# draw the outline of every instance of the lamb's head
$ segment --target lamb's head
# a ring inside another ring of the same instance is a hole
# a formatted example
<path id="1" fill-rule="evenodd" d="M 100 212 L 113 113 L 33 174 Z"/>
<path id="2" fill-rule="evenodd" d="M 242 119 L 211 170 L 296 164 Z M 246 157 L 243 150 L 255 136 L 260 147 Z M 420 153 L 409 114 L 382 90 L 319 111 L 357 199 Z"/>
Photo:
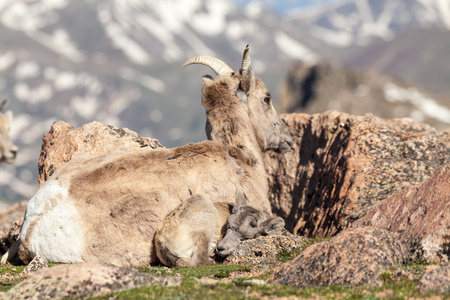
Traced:
<path id="1" fill-rule="evenodd" d="M 261 151 L 274 150 L 282 153 L 290 150 L 293 141 L 291 130 L 278 116 L 272 104 L 271 94 L 260 79 L 254 75 L 249 50 L 249 45 L 247 45 L 239 72 L 235 73 L 228 65 L 219 59 L 205 56 L 199 56 L 189 59 L 183 66 L 194 64 L 201 64 L 209 66 L 219 77 L 204 76 L 202 83 L 202 103 L 206 110 L 207 116 L 206 130 L 209 139 L 216 140 L 221 140 L 226 143 L 239 147 L 246 146 L 250 143 L 258 146 Z"/>
<path id="2" fill-rule="evenodd" d="M 10 128 L 10 124 L 12 120 L 13 115 L 11 111 L 9 111 L 2 113 L 4 107 L 6 103 L 6 100 L 3 100 L 0 104 L 0 162 L 3 161 L 9 163 L 14 163 L 18 150 L 17 146 L 13 144 L 10 138 L 9 134 Z"/>
<path id="3" fill-rule="evenodd" d="M 220 256 L 225 257 L 232 253 L 243 240 L 255 238 L 259 236 L 266 235 L 281 234 L 285 225 L 285 223 L 283 219 L 279 217 L 272 217 L 266 212 L 258 210 L 250 206 L 246 205 L 246 200 L 244 194 L 238 191 L 236 197 L 236 204 L 227 220 L 227 231 L 224 237 L 216 246 L 216 253 Z"/>

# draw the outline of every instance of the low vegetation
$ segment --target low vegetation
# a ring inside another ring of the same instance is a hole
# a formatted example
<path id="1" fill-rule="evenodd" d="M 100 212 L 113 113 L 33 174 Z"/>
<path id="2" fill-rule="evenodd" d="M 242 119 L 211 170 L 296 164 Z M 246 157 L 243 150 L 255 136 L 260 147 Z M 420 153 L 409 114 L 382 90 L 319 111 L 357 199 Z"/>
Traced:
<path id="1" fill-rule="evenodd" d="M 260 285 L 253 279 L 267 279 L 273 269 L 266 266 L 252 266 L 217 265 L 213 266 L 183 269 L 149 268 L 140 269 L 147 273 L 184 277 L 182 283 L 179 287 L 143 287 L 116 293 L 113 299 L 260 299 L 264 297 L 285 297 L 292 296 L 301 298 L 348 299 L 407 299 L 412 297 L 419 298 L 430 296 L 426 294 L 418 294 L 414 290 L 424 269 L 423 265 L 410 265 L 409 269 L 414 270 L 414 279 L 408 279 L 404 278 L 396 279 L 391 275 L 385 282 L 382 287 L 354 286 L 341 286 L 319 287 L 296 288 L 288 286 L 264 284 Z M 250 276 L 253 272 L 257 273 L 266 268 L 268 272 L 257 276 Z M 111 299 L 112 294 L 91 299 Z M 208 278 L 216 280 L 202 282 L 199 278 Z M 248 275 L 248 277 L 235 277 Z M 403 266 L 398 269 L 405 269 Z M 391 274 L 396 271 L 392 270 Z"/>
<path id="2" fill-rule="evenodd" d="M 261 284 L 263 280 L 267 280 L 276 266 L 262 265 L 243 266 L 239 265 L 225 265 L 221 264 L 192 268 L 169 268 L 161 266 L 157 266 L 138 268 L 139 272 L 163 276 L 173 276 L 183 278 L 181 285 L 172 287 L 147 286 L 90 299 L 203 299 L 260 299 L 264 297 L 287 297 L 335 299 L 395 299 L 424 298 L 434 296 L 430 294 L 418 294 L 414 290 L 425 269 L 425 264 L 417 262 L 388 270 L 380 276 L 384 283 L 381 287 L 357 286 L 338 286 L 297 288 L 281 285 Z M 25 278 L 18 276 L 23 270 L 23 266 L 4 265 L 0 267 L 0 291 L 5 292 Z M 299 251 L 283 251 L 278 257 L 280 264 L 291 259 L 298 255 Z M 308 240 L 309 245 L 326 240 L 322 237 Z M 450 296 L 443 296 L 442 299 L 450 299 Z"/>

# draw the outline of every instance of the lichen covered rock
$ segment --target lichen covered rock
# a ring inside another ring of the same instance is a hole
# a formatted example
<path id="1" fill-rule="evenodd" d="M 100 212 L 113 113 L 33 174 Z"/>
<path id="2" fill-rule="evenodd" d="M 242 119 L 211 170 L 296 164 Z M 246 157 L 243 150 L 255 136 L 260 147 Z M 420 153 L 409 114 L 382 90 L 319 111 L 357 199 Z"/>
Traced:
<path id="1" fill-rule="evenodd" d="M 281 155 L 271 152 L 266 152 L 266 168 L 269 174 L 270 198 L 273 212 L 285 219 L 287 229 L 295 234 L 310 236 L 333 235 L 345 228 L 349 228 L 354 221 L 366 215 L 369 211 L 405 188 L 425 182 L 444 165 L 450 163 L 450 143 L 446 132 L 440 133 L 430 126 L 407 119 L 384 120 L 369 114 L 364 116 L 356 116 L 334 111 L 329 111 L 322 114 L 311 115 L 303 114 L 291 114 L 281 116 L 292 129 L 294 136 L 293 151 Z"/>
<path id="2" fill-rule="evenodd" d="M 291 285 L 296 287 L 315 286 L 326 286 L 338 284 L 349 285 L 382 285 L 380 275 L 390 268 L 403 263 L 407 257 L 409 251 L 398 240 L 398 235 L 385 230 L 371 227 L 360 227 L 360 228 L 345 230 L 330 240 L 313 245 L 305 249 L 297 258 L 284 264 L 275 271 L 267 281 L 271 283 Z"/>
<path id="3" fill-rule="evenodd" d="M 449 163 L 423 184 L 407 188 L 390 198 L 382 204 L 371 211 L 365 216 L 354 223 L 353 226 L 368 225 L 399 233 L 399 237 L 400 241 L 411 248 L 411 255 L 413 259 L 432 261 L 448 261 L 450 257 L 450 237 L 449 233 L 450 225 L 450 164 Z"/>
<path id="4" fill-rule="evenodd" d="M 279 263 L 283 255 L 290 253 L 300 253 L 305 243 L 305 238 L 293 235 L 287 232 L 285 235 L 276 235 L 262 236 L 252 239 L 242 241 L 234 252 L 224 260 L 224 264 L 249 265 L 258 265 L 275 264 Z"/>
<path id="5" fill-rule="evenodd" d="M 59 265 L 49 268 L 43 269 L 39 271 L 14 287 L 3 295 L 3 299 L 50 299 L 73 298 L 82 298 L 99 296 L 115 292 L 134 288 L 145 285 L 152 285 L 171 286 L 180 284 L 181 279 L 172 277 L 163 277 L 141 273 L 135 270 L 129 269 L 90 263 L 80 263 L 71 265 Z"/>
<path id="6" fill-rule="evenodd" d="M 48 133 L 44 135 L 38 166 L 39 172 L 39 184 L 40 186 L 63 164 L 71 159 L 75 156 L 85 153 L 100 155 L 116 151 L 131 151 L 146 148 L 151 149 L 164 148 L 157 139 L 145 138 L 130 130 L 125 128 L 120 128 L 95 121 L 76 128 L 62 121 L 54 122 Z"/>

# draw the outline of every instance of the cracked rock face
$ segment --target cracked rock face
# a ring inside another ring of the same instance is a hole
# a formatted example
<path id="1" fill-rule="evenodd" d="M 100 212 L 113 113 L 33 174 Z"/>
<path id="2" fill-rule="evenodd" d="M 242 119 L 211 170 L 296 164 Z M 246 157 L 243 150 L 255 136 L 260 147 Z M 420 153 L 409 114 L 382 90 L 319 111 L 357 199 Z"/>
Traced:
<path id="1" fill-rule="evenodd" d="M 78 128 L 75 128 L 69 124 L 62 121 L 54 122 L 48 133 L 44 135 L 38 166 L 39 170 L 39 186 L 41 186 L 61 165 L 70 160 L 75 156 L 85 153 L 100 155 L 116 151 L 130 151 L 142 149 L 151 149 L 164 148 L 157 139 L 145 138 L 130 130 L 125 128 L 120 128 L 95 121 L 84 125 Z"/>
<path id="2" fill-rule="evenodd" d="M 181 279 L 172 277 L 163 277 L 141 273 L 135 270 L 91 263 L 80 263 L 71 265 L 59 265 L 38 271 L 21 283 L 15 286 L 4 295 L 4 299 L 45 299 L 80 298 L 93 297 L 108 294 L 115 292 L 134 288 L 145 285 L 151 285 L 172 286 L 180 284 Z"/>
<path id="3" fill-rule="evenodd" d="M 367 225 L 399 233 L 399 240 L 406 245 L 410 245 L 412 254 L 416 259 L 430 261 L 447 261 L 450 257 L 450 164 L 447 164 L 433 176 L 423 184 L 407 188 L 392 197 L 379 206 L 375 208 L 362 218 L 358 220 L 352 225 L 356 226 Z"/>
<path id="4" fill-rule="evenodd" d="M 388 269 L 400 264 L 406 259 L 409 252 L 398 240 L 398 235 L 382 229 L 364 226 L 360 228 L 345 230 L 330 240 L 313 245 L 304 250 L 297 258 L 284 264 L 273 273 L 268 281 L 277 284 L 284 284 L 298 287 L 313 286 L 327 286 L 336 284 L 351 285 L 382 285 L 380 275 Z"/>
<path id="5" fill-rule="evenodd" d="M 384 120 L 369 114 L 364 116 L 356 116 L 334 111 L 329 111 L 324 113 L 315 115 L 299 114 L 282 115 L 282 119 L 291 127 L 294 135 L 293 151 L 281 155 L 271 152 L 266 152 L 266 167 L 269 176 L 270 196 L 273 212 L 286 220 L 286 229 L 296 234 L 311 236 L 333 235 L 344 229 L 349 228 L 354 221 L 366 215 L 369 211 L 405 188 L 425 182 L 444 165 L 450 163 L 450 145 L 448 132 L 439 133 L 433 127 L 406 119 Z"/>

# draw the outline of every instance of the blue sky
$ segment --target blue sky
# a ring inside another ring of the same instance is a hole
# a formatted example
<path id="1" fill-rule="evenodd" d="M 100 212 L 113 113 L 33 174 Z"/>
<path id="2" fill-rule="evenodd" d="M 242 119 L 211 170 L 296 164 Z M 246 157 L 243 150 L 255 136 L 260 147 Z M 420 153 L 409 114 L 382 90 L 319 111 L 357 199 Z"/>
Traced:
<path id="1" fill-rule="evenodd" d="M 306 8 L 312 7 L 326 3 L 334 0 L 233 0 L 237 3 L 243 5 L 252 2 L 256 1 L 257 2 L 261 2 L 265 3 L 276 10 L 278 13 L 283 14 L 288 13 L 291 9 Z"/>

